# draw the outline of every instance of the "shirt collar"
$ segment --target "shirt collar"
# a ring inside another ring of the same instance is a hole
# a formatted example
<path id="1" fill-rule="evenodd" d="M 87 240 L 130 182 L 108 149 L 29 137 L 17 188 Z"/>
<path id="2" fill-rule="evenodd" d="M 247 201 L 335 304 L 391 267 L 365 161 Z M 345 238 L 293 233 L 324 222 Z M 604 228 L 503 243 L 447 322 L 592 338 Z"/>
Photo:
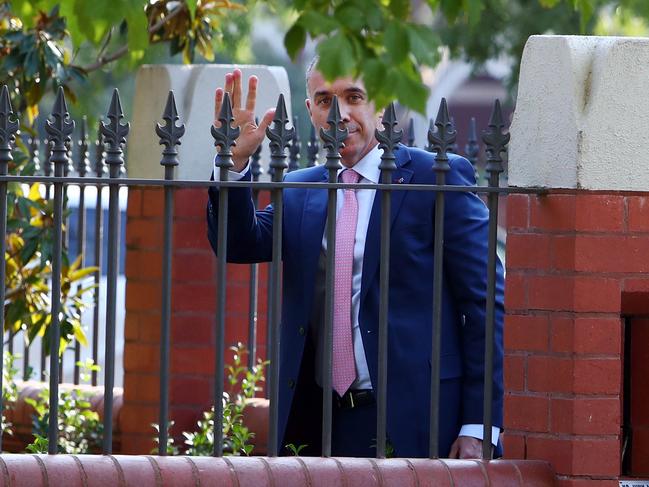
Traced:
<path id="1" fill-rule="evenodd" d="M 377 143 L 367 154 L 352 167 L 361 177 L 361 181 L 363 178 L 373 183 L 378 183 L 380 175 L 380 171 L 379 166 L 381 157 L 381 153 Z M 338 177 L 340 177 L 341 172 L 347 168 L 344 167 L 338 171 Z"/>

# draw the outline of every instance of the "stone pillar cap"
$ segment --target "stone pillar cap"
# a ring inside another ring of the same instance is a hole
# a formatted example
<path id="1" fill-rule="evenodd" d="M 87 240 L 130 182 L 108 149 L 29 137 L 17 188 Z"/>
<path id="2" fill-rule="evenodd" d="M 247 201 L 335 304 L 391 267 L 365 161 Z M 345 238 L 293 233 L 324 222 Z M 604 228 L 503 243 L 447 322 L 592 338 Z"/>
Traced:
<path id="1" fill-rule="evenodd" d="M 649 38 L 577 36 L 532 36 L 527 40 L 522 59 L 517 104 L 512 124 L 509 163 L 509 185 L 522 187 L 579 188 L 594 190 L 649 190 L 649 62 Z"/>

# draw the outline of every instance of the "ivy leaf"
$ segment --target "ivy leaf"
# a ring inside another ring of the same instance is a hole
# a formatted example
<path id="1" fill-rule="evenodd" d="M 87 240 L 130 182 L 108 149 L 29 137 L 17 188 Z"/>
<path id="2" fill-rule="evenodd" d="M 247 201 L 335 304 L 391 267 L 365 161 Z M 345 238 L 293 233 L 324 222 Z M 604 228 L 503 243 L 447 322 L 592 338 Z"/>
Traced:
<path id="1" fill-rule="evenodd" d="M 299 52 L 303 47 L 306 41 L 306 32 L 303 26 L 296 22 L 289 30 L 286 34 L 284 40 L 284 44 L 288 54 L 294 62 Z"/>
<path id="2" fill-rule="evenodd" d="M 350 75 L 353 71 L 356 64 L 354 59 L 352 46 L 347 38 L 343 34 L 339 33 L 324 40 L 318 45 L 317 50 L 320 57 L 317 68 L 327 80 L 331 81 L 339 77 Z"/>

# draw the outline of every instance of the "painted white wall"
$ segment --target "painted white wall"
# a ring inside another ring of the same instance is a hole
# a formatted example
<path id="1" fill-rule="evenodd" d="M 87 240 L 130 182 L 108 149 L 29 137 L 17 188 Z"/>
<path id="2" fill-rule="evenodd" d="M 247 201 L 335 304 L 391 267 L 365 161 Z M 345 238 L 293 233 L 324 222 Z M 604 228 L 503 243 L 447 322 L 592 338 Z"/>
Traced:
<path id="1" fill-rule="evenodd" d="M 649 38 L 590 37 L 580 36 L 531 36 L 523 53 L 516 110 L 511 128 L 511 138 L 509 160 L 509 185 L 522 187 L 579 188 L 597 190 L 649 190 L 649 184 L 649 52 Z"/>
<path id="2" fill-rule="evenodd" d="M 164 178 L 164 169 L 160 164 L 161 154 L 163 149 L 155 132 L 155 123 L 161 121 L 169 90 L 174 91 L 180 121 L 185 123 L 186 131 L 178 148 L 180 164 L 176 169 L 176 179 L 205 180 L 210 176 L 216 151 L 210 131 L 214 116 L 214 92 L 217 87 L 223 86 L 225 73 L 233 71 L 234 65 L 144 65 L 137 71 L 132 124 L 128 140 L 128 155 L 127 166 L 128 176 L 132 178 Z M 244 79 L 244 101 L 247 90 L 247 78 L 253 74 L 259 78 L 256 113 L 260 119 L 267 109 L 275 107 L 280 93 L 284 93 L 289 117 L 291 113 L 289 80 L 283 67 L 240 65 Z M 265 142 L 261 157 L 266 157 L 268 149 Z"/>

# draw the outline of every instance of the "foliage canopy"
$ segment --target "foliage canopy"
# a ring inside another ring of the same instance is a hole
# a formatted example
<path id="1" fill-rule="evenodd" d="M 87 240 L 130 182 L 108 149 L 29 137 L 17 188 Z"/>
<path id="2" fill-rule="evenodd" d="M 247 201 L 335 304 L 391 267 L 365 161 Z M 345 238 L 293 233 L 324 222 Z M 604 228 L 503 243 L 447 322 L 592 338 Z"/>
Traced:
<path id="1" fill-rule="evenodd" d="M 642 0 L 309 0 L 258 2 L 254 0 L 97 0 L 12 0 L 3 2 L 0 12 L 0 82 L 7 82 L 21 89 L 20 111 L 28 110 L 31 118 L 48 84 L 65 86 L 68 96 L 74 96 L 73 84 L 94 71 L 117 61 L 132 67 L 143 60 L 152 43 L 166 43 L 171 54 L 181 53 L 185 64 L 200 59 L 214 61 L 218 52 L 229 52 L 236 62 L 236 48 L 249 34 L 255 5 L 262 3 L 285 22 L 284 46 L 292 60 L 298 56 L 309 37 L 318 40 L 319 68 L 328 80 L 344 74 L 364 79 L 370 97 L 383 106 L 393 99 L 422 112 L 428 92 L 421 80 L 421 66 L 433 67 L 439 62 L 441 46 L 448 46 L 452 54 L 480 64 L 489 58 L 507 55 L 516 66 L 526 38 L 533 34 L 551 32 L 568 34 L 597 32 L 602 13 L 614 15 L 618 21 L 611 33 L 623 33 L 631 19 L 649 19 L 649 2 Z"/>

